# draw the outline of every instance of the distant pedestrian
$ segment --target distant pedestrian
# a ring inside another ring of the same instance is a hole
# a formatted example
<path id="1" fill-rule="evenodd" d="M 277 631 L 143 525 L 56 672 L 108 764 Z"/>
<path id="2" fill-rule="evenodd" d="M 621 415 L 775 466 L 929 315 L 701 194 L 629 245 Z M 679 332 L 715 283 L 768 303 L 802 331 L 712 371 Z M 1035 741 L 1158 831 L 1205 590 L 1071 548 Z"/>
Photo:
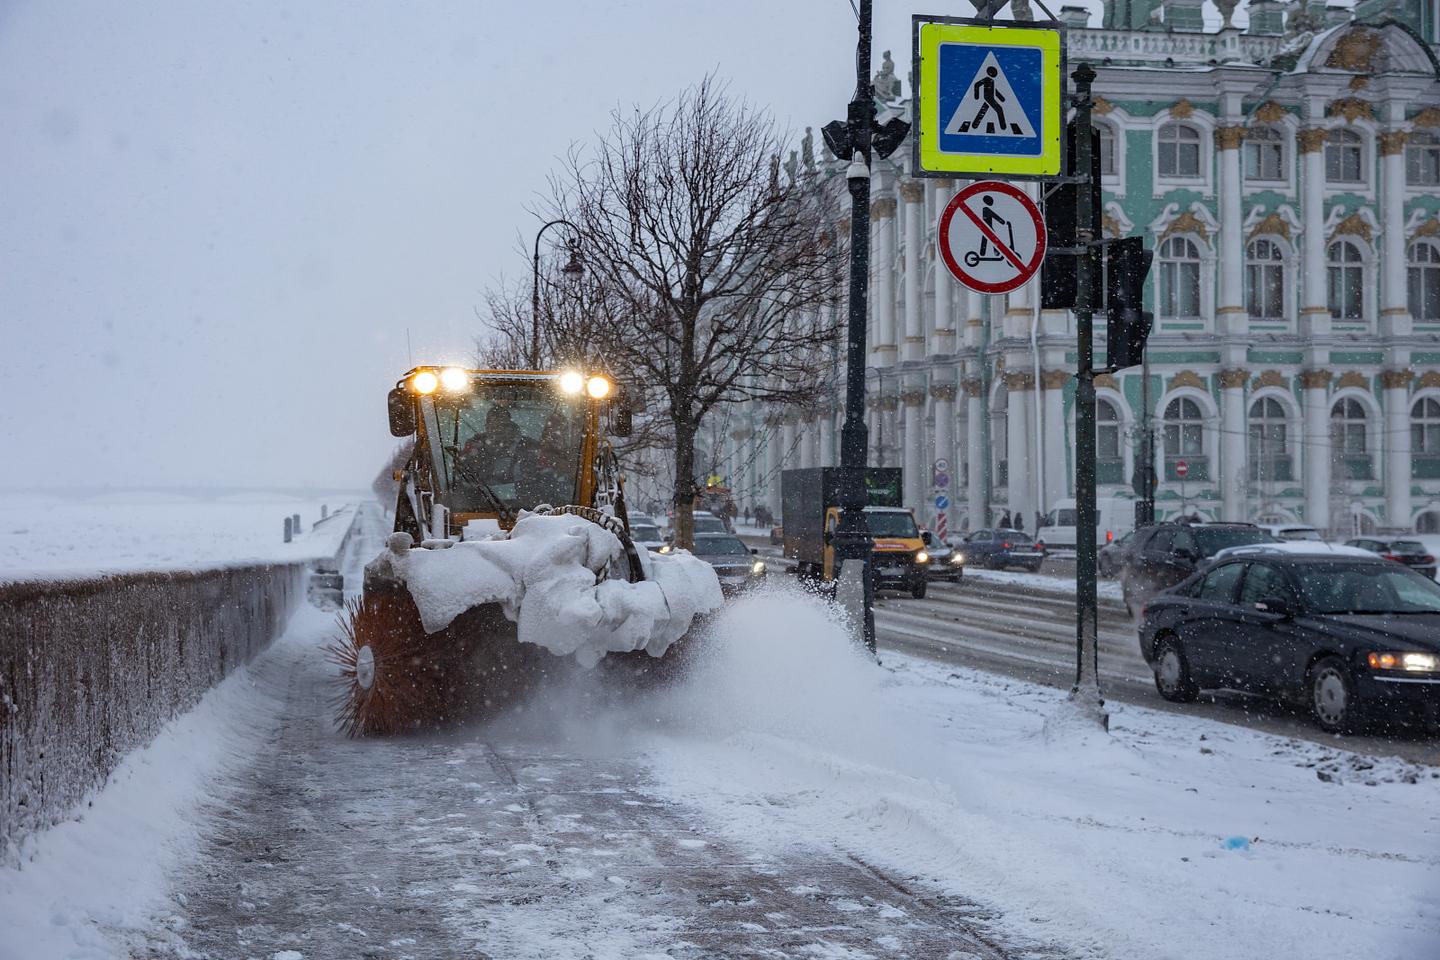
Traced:
<path id="1" fill-rule="evenodd" d="M 999 526 L 1003 529 L 1009 529 L 1011 526 L 1011 514 L 1007 508 L 1002 515 Z"/>
<path id="2" fill-rule="evenodd" d="M 1023 514 L 1017 511 L 1014 517 L 1014 529 L 1018 531 L 1024 531 Z"/>

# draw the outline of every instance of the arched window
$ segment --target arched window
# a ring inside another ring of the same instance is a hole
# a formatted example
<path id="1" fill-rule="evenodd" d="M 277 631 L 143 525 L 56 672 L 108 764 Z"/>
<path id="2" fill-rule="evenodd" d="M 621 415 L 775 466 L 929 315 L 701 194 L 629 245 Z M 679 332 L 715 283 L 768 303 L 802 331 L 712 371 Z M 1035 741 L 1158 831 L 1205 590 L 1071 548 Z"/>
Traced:
<path id="1" fill-rule="evenodd" d="M 1119 415 L 1113 403 L 1106 399 L 1101 398 L 1096 400 L 1097 435 L 1097 482 L 1115 484 L 1124 483 L 1124 457 L 1121 442 L 1121 425 Z"/>
<path id="2" fill-rule="evenodd" d="M 1159 281 L 1159 313 L 1161 317 L 1170 318 L 1198 317 L 1201 311 L 1200 298 L 1200 255 L 1195 243 L 1186 237 L 1171 237 L 1161 245 L 1159 255 L 1160 262 Z"/>
<path id="3" fill-rule="evenodd" d="M 1344 479 L 1369 479 L 1371 475 L 1368 441 L 1368 419 L 1365 407 L 1360 401 L 1351 396 L 1339 401 L 1332 407 L 1330 429 L 1332 457 L 1340 467 L 1337 477 Z"/>
<path id="4" fill-rule="evenodd" d="M 1158 133 L 1158 155 L 1159 173 L 1164 176 L 1197 178 L 1201 176 L 1200 161 L 1201 134 L 1194 126 L 1178 123 L 1163 124 Z"/>
<path id="5" fill-rule="evenodd" d="M 1409 312 L 1415 320 L 1430 321 L 1440 320 L 1440 247 L 1426 241 L 1416 241 L 1409 250 L 1407 279 Z"/>
<path id="6" fill-rule="evenodd" d="M 1417 131 L 1410 134 L 1406 147 L 1407 184 L 1414 186 L 1433 186 L 1440 185 L 1440 138 L 1428 132 Z"/>
<path id="7" fill-rule="evenodd" d="M 1342 240 L 1331 244 L 1327 252 L 1328 296 L 1328 305 L 1331 316 L 1336 319 L 1355 319 L 1363 317 L 1363 258 L 1357 246 L 1349 241 Z"/>
<path id="8" fill-rule="evenodd" d="M 1330 183 L 1355 183 L 1363 180 L 1363 139 L 1359 134 L 1343 129 L 1334 129 L 1328 134 L 1325 145 L 1326 180 Z"/>
<path id="9" fill-rule="evenodd" d="M 1288 445 L 1288 421 L 1283 404 L 1275 397 L 1262 397 L 1253 404 L 1250 411 L 1248 445 L 1249 474 L 1252 481 L 1293 480 Z"/>
<path id="10" fill-rule="evenodd" d="M 1275 181 L 1285 179 L 1285 138 L 1281 131 L 1273 126 L 1256 127 L 1248 132 L 1245 147 L 1245 174 L 1247 179 Z"/>
<path id="11" fill-rule="evenodd" d="M 1411 411 L 1411 452 L 1413 459 L 1412 476 L 1417 479 L 1440 479 L 1440 401 L 1432 397 L 1425 397 L 1415 401 Z"/>
<path id="12" fill-rule="evenodd" d="M 1168 480 L 1180 479 L 1176 471 L 1176 464 L 1182 460 L 1187 461 L 1187 480 L 1199 480 L 1208 478 L 1204 456 L 1204 435 L 1203 412 L 1199 402 L 1189 397 L 1179 397 L 1172 400 L 1166 407 L 1164 418 L 1164 448 L 1166 464 L 1165 475 Z"/>
<path id="13" fill-rule="evenodd" d="M 1283 253 L 1279 245 L 1273 241 L 1261 238 L 1253 241 L 1247 246 L 1246 255 L 1245 293 L 1248 316 L 1261 319 L 1281 319 L 1284 315 L 1284 276 Z"/>
<path id="14" fill-rule="evenodd" d="M 1116 176 L 1118 171 L 1116 148 L 1116 129 L 1108 123 L 1100 122 L 1095 125 L 1098 134 L 1100 147 L 1100 167 L 1102 176 Z"/>

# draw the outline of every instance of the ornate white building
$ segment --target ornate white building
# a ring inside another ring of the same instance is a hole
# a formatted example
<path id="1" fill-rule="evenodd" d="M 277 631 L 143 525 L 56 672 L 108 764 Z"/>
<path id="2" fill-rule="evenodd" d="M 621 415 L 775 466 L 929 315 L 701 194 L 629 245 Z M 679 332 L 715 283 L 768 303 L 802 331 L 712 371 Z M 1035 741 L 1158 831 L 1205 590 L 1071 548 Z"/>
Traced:
<path id="1" fill-rule="evenodd" d="M 1195 512 L 1214 519 L 1298 519 L 1339 534 L 1355 529 L 1440 530 L 1440 78 L 1437 0 L 1366 0 L 1352 10 L 1251 0 L 1249 27 L 1203 31 L 1199 0 L 1122 0 L 1107 5 L 1103 29 L 1087 29 L 1085 11 L 1067 7 L 1070 66 L 1086 60 L 1098 70 L 1095 113 L 1101 136 L 1106 236 L 1143 235 L 1156 254 L 1146 298 L 1156 317 L 1147 378 L 1140 367 L 1098 379 L 1101 496 L 1128 496 L 1147 407 L 1154 432 L 1160 516 Z M 1040 310 L 1036 284 L 1002 298 L 974 294 L 955 283 L 935 255 L 938 215 L 961 182 L 909 177 L 909 144 L 872 166 L 872 262 L 868 375 L 870 463 L 905 467 L 906 499 L 928 523 L 935 519 L 932 463 L 948 460 L 951 530 L 991 524 L 1004 510 L 1032 518 L 1073 493 L 1075 329 L 1068 312 Z M 726 421 L 714 457 L 742 506 L 779 508 L 780 469 L 838 463 L 840 377 L 834 394 L 805 409 L 752 408 Z M 828 157 L 806 175 L 848 212 L 843 165 Z M 904 114 L 908 101 L 881 104 Z M 1103 357 L 1103 314 L 1096 347 Z"/>

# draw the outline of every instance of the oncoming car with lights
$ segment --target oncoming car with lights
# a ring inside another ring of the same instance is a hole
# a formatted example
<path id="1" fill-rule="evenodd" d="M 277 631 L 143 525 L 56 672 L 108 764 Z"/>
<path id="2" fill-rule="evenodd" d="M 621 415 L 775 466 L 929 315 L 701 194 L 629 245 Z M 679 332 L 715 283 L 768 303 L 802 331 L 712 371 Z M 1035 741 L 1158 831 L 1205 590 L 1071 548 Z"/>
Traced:
<path id="1" fill-rule="evenodd" d="M 1436 724 L 1440 719 L 1440 585 L 1390 561 L 1342 556 L 1287 554 L 1272 552 L 1226 558 L 1151 598 L 1143 609 L 1139 634 L 1141 651 L 1154 673 L 1157 690 L 1172 701 L 1194 701 L 1200 689 L 1233 689 L 1295 701 L 1307 707 L 1323 730 L 1342 732 L 1385 717 Z"/>
<path id="2" fill-rule="evenodd" d="M 726 533 L 699 533 L 694 536 L 693 555 L 709 563 L 714 567 L 724 593 L 729 594 L 736 593 L 763 582 L 767 573 L 767 566 L 764 560 L 758 557 L 756 549 L 748 547 L 736 536 Z"/>

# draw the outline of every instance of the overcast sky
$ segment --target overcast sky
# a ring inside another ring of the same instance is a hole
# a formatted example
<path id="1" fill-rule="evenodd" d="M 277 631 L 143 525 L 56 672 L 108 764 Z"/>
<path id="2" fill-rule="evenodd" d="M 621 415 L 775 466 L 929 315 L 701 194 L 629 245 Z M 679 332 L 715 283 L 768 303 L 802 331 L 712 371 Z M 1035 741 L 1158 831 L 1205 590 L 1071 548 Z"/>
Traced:
<path id="1" fill-rule="evenodd" d="M 653 104 L 714 70 L 796 132 L 842 116 L 853 87 L 854 17 L 848 0 L 642 0 L 518 2 L 75 2 L 0 0 L 0 462 L 8 467 L 0 485 L 367 485 L 391 446 L 383 395 L 411 362 L 465 360 L 477 329 L 473 310 L 499 276 L 528 277 L 528 260 L 516 252 L 538 225 L 526 209 L 569 144 L 590 139 L 617 105 Z M 877 0 L 875 57 L 889 47 L 907 76 L 911 3 Z M 970 3 L 928 4 L 929 12 L 969 14 Z"/>

